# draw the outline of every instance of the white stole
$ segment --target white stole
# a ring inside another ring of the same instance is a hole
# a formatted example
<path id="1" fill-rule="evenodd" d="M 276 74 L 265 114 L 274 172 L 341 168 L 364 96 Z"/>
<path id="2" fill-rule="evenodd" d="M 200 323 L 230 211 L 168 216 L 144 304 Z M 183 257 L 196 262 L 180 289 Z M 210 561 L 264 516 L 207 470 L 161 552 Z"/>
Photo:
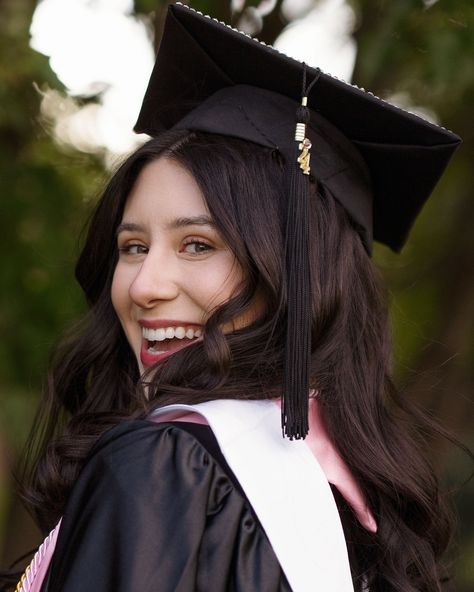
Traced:
<path id="1" fill-rule="evenodd" d="M 229 466 L 236 476 L 260 521 L 291 587 L 294 592 L 353 592 L 353 588 L 346 544 L 337 507 L 326 477 L 318 462 L 303 440 L 290 441 L 282 437 L 280 409 L 274 402 L 267 400 L 217 400 L 194 405 L 176 404 L 157 409 L 150 416 L 154 418 L 176 412 L 194 412 L 203 416 L 211 428 Z"/>

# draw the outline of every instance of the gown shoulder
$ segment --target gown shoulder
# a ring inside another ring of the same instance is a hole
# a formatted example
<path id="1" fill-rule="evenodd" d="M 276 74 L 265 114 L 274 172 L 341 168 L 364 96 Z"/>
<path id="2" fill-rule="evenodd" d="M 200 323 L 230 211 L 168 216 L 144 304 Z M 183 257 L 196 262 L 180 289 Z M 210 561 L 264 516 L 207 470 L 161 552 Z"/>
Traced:
<path id="1" fill-rule="evenodd" d="M 290 588 L 269 542 L 238 482 L 223 458 L 212 432 L 208 426 L 180 423 L 155 423 L 145 420 L 131 420 L 119 424 L 102 436 L 84 466 L 67 502 L 55 551 L 42 592 L 82 592 L 87 590 L 125 592 L 189 592 L 212 590 L 216 592 L 288 592 Z"/>

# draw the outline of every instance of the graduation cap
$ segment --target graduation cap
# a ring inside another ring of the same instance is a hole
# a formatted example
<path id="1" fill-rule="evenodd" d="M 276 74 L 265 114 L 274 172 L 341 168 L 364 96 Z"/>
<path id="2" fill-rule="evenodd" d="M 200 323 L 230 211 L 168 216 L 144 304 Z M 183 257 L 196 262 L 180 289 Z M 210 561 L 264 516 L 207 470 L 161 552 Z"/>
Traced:
<path id="1" fill-rule="evenodd" d="M 219 21 L 178 3 L 169 6 L 161 44 L 135 129 L 153 136 L 169 128 L 197 130 L 245 139 L 280 152 L 286 161 L 288 206 L 286 236 L 286 257 L 288 317 L 282 421 L 285 433 L 291 438 L 305 437 L 307 430 L 311 319 L 310 273 L 308 256 L 309 234 L 309 179 L 315 179 L 317 184 L 341 204 L 352 220 L 369 255 L 375 239 L 397 252 L 403 247 L 413 222 L 439 179 L 454 151 L 461 141 L 457 135 L 382 100 L 372 94 L 286 56 L 273 48 Z"/>

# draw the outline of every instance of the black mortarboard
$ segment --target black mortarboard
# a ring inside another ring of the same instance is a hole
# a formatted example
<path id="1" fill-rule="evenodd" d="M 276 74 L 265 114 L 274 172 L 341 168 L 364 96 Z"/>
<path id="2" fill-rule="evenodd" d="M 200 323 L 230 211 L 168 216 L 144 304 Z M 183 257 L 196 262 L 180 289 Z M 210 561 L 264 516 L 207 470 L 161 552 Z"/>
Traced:
<path id="1" fill-rule="evenodd" d="M 369 93 L 286 56 L 272 47 L 179 3 L 169 7 L 160 48 L 135 129 L 153 136 L 172 127 L 198 130 L 242 138 L 280 151 L 289 165 L 289 194 L 305 192 L 308 182 L 302 170 L 307 162 L 294 162 L 303 149 L 303 136 L 307 136 L 311 142 L 311 174 L 345 209 L 354 222 L 369 254 L 373 238 L 397 251 L 403 246 L 413 222 L 461 140 L 457 135 L 387 103 Z M 299 260 L 307 251 L 306 205 L 295 201 L 296 210 L 292 212 L 290 199 L 286 240 L 292 244 L 287 249 L 288 278 L 295 270 L 297 288 L 288 297 L 288 324 L 293 336 L 287 343 L 285 390 L 301 391 L 288 399 L 306 397 L 308 380 L 299 383 L 296 377 L 307 372 L 309 354 L 308 336 L 310 321 L 308 262 Z M 283 411 L 287 435 L 298 437 L 306 434 L 306 426 L 296 428 L 290 401 L 289 416 Z M 299 121 L 307 124 L 307 131 L 295 142 L 296 113 Z M 303 95 L 307 95 L 307 109 L 299 106 Z M 305 326 L 306 336 L 301 337 L 301 326 Z"/>

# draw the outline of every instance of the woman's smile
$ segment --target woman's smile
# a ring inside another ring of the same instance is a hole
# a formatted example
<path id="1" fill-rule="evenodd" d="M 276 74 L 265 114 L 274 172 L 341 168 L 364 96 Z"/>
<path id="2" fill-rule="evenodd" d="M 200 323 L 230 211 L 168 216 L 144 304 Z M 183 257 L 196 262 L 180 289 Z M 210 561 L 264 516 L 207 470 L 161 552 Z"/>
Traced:
<path id="1" fill-rule="evenodd" d="M 217 230 L 197 183 L 189 172 L 173 160 L 163 157 L 146 165 L 141 172 L 128 198 L 122 220 L 117 230 L 118 259 L 112 285 L 112 301 L 126 336 L 142 371 L 167 356 L 202 339 L 203 326 L 214 309 L 226 301 L 242 286 L 243 274 L 236 258 Z"/>
<path id="2" fill-rule="evenodd" d="M 142 344 L 140 354 L 140 359 L 143 366 L 147 367 L 152 365 L 158 361 L 173 353 L 190 345 L 200 339 L 202 334 L 202 326 L 182 321 L 160 320 L 142 320 L 138 322 L 142 327 Z"/>

